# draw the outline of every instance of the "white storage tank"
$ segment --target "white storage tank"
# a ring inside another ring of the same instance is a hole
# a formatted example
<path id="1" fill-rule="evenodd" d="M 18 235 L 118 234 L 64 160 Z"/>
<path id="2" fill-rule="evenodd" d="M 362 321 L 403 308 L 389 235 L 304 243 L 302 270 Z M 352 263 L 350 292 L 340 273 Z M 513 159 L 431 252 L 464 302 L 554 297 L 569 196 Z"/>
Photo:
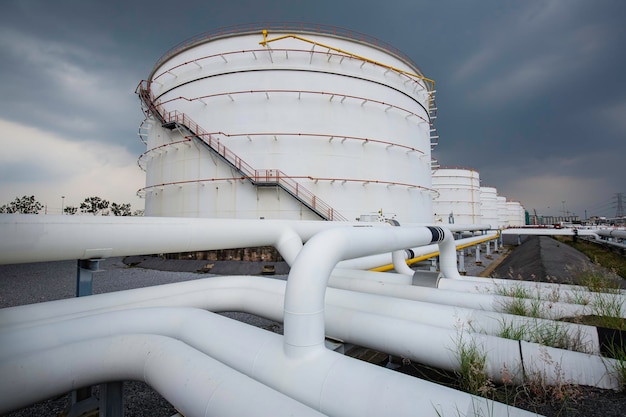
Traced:
<path id="1" fill-rule="evenodd" d="M 513 227 L 519 227 L 525 225 L 524 216 L 524 210 L 520 203 L 515 201 L 506 201 L 507 216 L 507 220 L 508 226 Z"/>
<path id="2" fill-rule="evenodd" d="M 452 168 L 444 167 L 432 171 L 432 186 L 438 193 L 433 200 L 433 213 L 435 222 L 449 223 L 453 217 L 455 224 L 481 224 L 481 198 L 479 172 L 474 170 L 463 168 Z"/>
<path id="3" fill-rule="evenodd" d="M 148 149 L 140 158 L 140 165 L 146 169 L 146 187 L 140 191 L 145 196 L 146 216 L 164 216 L 353 220 L 364 214 L 382 212 L 404 222 L 430 222 L 432 217 L 431 154 L 432 119 L 434 115 L 433 85 L 408 58 L 387 45 L 361 34 L 320 26 L 271 27 L 261 25 L 232 28 L 200 35 L 172 49 L 159 60 L 149 77 L 138 89 L 148 119 L 141 130 Z"/>
<path id="4" fill-rule="evenodd" d="M 505 228 L 510 226 L 509 222 L 506 197 L 497 195 L 497 204 L 498 222 L 499 228 Z"/>
<path id="5" fill-rule="evenodd" d="M 482 218 L 481 223 L 491 225 L 491 227 L 495 229 L 499 227 L 498 217 L 497 194 L 497 189 L 494 187 L 482 186 L 484 187 L 480 187 L 481 217 Z"/>

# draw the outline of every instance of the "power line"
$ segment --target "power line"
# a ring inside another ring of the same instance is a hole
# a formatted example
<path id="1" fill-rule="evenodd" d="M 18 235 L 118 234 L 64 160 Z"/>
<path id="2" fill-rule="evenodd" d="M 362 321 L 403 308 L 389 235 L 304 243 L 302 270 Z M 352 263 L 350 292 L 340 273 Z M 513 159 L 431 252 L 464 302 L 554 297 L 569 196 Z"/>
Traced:
<path id="1" fill-rule="evenodd" d="M 623 193 L 617 193 L 616 192 L 615 197 L 617 201 L 616 213 L 615 217 L 618 218 L 624 217 L 624 216 Z"/>

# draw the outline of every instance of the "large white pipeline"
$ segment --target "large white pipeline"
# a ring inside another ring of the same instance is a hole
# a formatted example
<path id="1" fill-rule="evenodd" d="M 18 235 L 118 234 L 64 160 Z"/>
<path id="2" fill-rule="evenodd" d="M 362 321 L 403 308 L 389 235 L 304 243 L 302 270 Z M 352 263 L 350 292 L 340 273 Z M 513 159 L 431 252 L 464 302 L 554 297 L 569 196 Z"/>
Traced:
<path id="1" fill-rule="evenodd" d="M 61 344 L 41 350 L 34 346 L 0 364 L 0 368 L 3 376 L 0 380 L 0 391 L 2 395 L 0 402 L 0 413 L 5 413 L 36 402 L 83 387 L 100 383 L 127 380 L 144 381 L 155 389 L 185 416 L 245 416 L 258 415 L 260 409 L 265 415 L 278 416 L 322 416 L 323 414 L 238 372 L 182 342 L 168 337 L 146 334 L 141 330 L 136 334 L 127 334 L 96 338 L 80 337 L 73 342 Z M 69 329 L 63 335 L 86 330 L 82 329 Z M 102 323 L 95 323 L 98 327 L 103 328 Z"/>
<path id="2" fill-rule="evenodd" d="M 238 311 L 254 314 L 276 321 L 282 321 L 282 316 L 285 282 L 271 279 L 233 276 L 205 279 L 153 288 L 129 290 L 121 293 L 121 297 L 109 297 L 105 294 L 98 295 L 73 303 L 62 300 L 7 309 L 2 313 L 3 324 L 0 328 L 0 334 L 7 340 L 11 340 L 10 348 L 19 353 L 30 345 L 39 331 L 25 330 L 62 321 L 131 308 L 174 306 L 200 308 L 215 312 Z M 325 316 L 327 335 L 351 343 L 350 336 L 362 330 L 353 326 L 349 332 L 335 331 L 333 325 L 356 312 L 361 312 L 455 330 L 460 330 L 491 335 L 499 335 L 504 325 L 527 329 L 540 328 L 548 329 L 556 324 L 561 332 L 574 338 L 591 353 L 599 353 L 599 342 L 595 327 L 563 322 L 557 324 L 552 321 L 453 306 L 406 300 L 378 295 L 328 288 L 326 295 L 326 307 Z M 423 355 L 409 357 L 413 360 L 428 363 L 428 358 Z M 391 341 L 401 338 L 402 334 L 396 334 Z M 31 337 L 24 337 L 26 331 L 31 331 Z M 20 345 L 18 340 L 23 340 L 25 345 Z M 7 352 L 7 346 L 0 352 Z M 399 354 L 393 350 L 390 354 Z M 255 301 L 262 297 L 262 302 Z"/>
<path id="3" fill-rule="evenodd" d="M 465 333 L 475 320 L 481 326 L 498 326 L 498 318 L 479 312 L 419 303 L 411 303 L 392 298 L 328 289 L 325 315 L 327 334 L 332 337 L 445 369 L 458 370 L 457 344 L 460 338 L 485 350 L 487 371 L 495 381 L 502 379 L 502 368 L 505 363 L 509 373 L 518 383 L 523 381 L 524 373 L 528 376 L 541 365 L 544 380 L 548 383 L 560 383 L 564 381 L 607 388 L 616 388 L 617 381 L 605 372 L 612 361 L 594 356 L 548 348 L 540 348 L 535 344 L 500 339 L 480 334 Z M 282 309 L 284 282 L 269 279 L 244 277 L 208 278 L 207 279 L 153 288 L 130 290 L 118 303 L 108 294 L 92 296 L 89 304 L 86 299 L 62 300 L 8 309 L 12 317 L 0 333 L 1 338 L 12 341 L 0 350 L 0 363 L 33 349 L 44 350 L 56 347 L 58 343 L 71 343 L 87 337 L 96 338 L 121 333 L 152 332 L 183 340 L 197 348 L 197 344 L 177 332 L 183 321 L 197 324 L 198 320 L 175 319 L 173 324 L 168 324 L 172 318 L 180 317 L 183 311 L 173 310 L 162 317 L 153 309 L 147 314 L 140 310 L 130 313 L 105 314 L 104 311 L 161 305 L 194 306 L 215 311 L 245 311 L 279 321 Z M 38 320 L 23 319 L 25 313 L 37 313 Z M 69 301 L 74 301 L 74 315 L 67 315 Z M 426 326 L 424 316 L 440 318 Z M 64 313 L 55 318 L 41 319 L 55 313 Z M 518 317 L 521 326 L 528 319 Z M 586 336 L 593 340 L 593 332 L 588 332 Z M 455 328 L 466 323 L 465 329 Z M 554 358 L 546 364 L 546 357 Z M 597 346 L 597 335 L 593 343 Z"/>
<path id="4" fill-rule="evenodd" d="M 179 340 L 213 358 L 326 414 L 335 416 L 384 415 L 390 411 L 395 415 L 435 415 L 439 412 L 452 412 L 457 409 L 471 415 L 477 401 L 476 397 L 378 367 L 323 349 L 301 358 L 294 358 L 284 354 L 284 337 L 204 311 L 180 308 L 144 308 L 137 310 L 126 310 L 63 321 L 14 333 L 23 350 L 3 348 L 0 371 L 13 376 L 0 381 L 0 390 L 8 390 L 10 386 L 54 386 L 54 379 L 65 376 L 55 364 L 50 369 L 39 363 L 47 371 L 40 375 L 18 372 L 6 373 L 27 366 L 38 352 L 60 350 L 68 355 L 59 354 L 54 356 L 56 364 L 61 364 L 79 374 L 76 378 L 78 384 L 88 379 L 91 383 L 96 377 L 81 376 L 73 362 L 74 349 L 64 349 L 92 340 L 97 342 L 110 337 L 140 333 L 162 335 Z M 481 399 L 483 411 L 493 407 L 504 415 L 535 415 Z M 117 366 L 112 366 L 106 376 L 109 381 L 129 377 L 126 369 L 120 375 Z M 14 392 L 14 404 L 30 399 L 27 389 Z M 33 346 L 31 336 L 38 333 L 36 337 L 42 344 Z M 103 364 L 107 363 L 108 356 L 98 358 Z M 158 355 L 160 360 L 168 362 L 168 358 Z M 195 398 L 186 398 L 191 403 Z M 375 399 L 374 404 L 368 400 Z M 205 414 L 188 414 L 194 416 Z"/>
<path id="5" fill-rule="evenodd" d="M 626 231 L 610 229 L 598 229 L 566 228 L 559 229 L 541 228 L 511 228 L 503 231 L 502 233 L 506 235 L 513 235 L 517 236 L 524 235 L 555 236 L 585 236 L 590 237 L 597 241 L 626 250 L 626 244 L 603 239 L 600 237 L 611 237 L 623 239 L 626 238 Z"/>
<path id="6" fill-rule="evenodd" d="M 626 239 L 626 230 L 610 229 L 595 229 L 594 231 L 600 236 L 617 238 L 622 239 Z"/>
<path id="7" fill-rule="evenodd" d="M 500 279 L 477 277 L 465 277 L 465 280 L 439 279 L 438 288 L 470 293 L 510 294 L 517 291 L 524 294 L 530 299 L 541 300 L 550 303 L 558 302 L 563 303 L 580 303 L 588 313 L 593 312 L 593 304 L 615 305 L 614 311 L 622 313 L 621 317 L 626 318 L 626 290 L 620 289 L 607 289 L 607 292 L 601 292 L 593 291 L 583 286 L 565 284 L 549 283 L 530 281 Z"/>
<path id="8" fill-rule="evenodd" d="M 317 356 L 324 339 L 324 291 L 311 298 L 312 302 L 299 310 L 303 303 L 295 301 L 292 305 L 295 311 L 288 311 L 288 299 L 297 300 L 300 296 L 300 302 L 306 293 L 304 283 L 309 281 L 304 278 L 297 280 L 291 278 L 305 276 L 311 268 L 310 260 L 315 258 L 317 265 L 321 254 L 315 254 L 319 251 L 334 250 L 333 254 L 339 253 L 334 259 L 324 252 L 322 259 L 326 260 L 331 258 L 329 262 L 322 262 L 322 268 L 314 272 L 318 279 L 328 280 L 331 271 L 338 260 L 365 253 L 376 253 L 382 250 L 391 250 L 403 248 L 412 242 L 416 244 L 438 241 L 446 242 L 446 235 L 442 229 L 436 228 L 423 228 L 417 229 L 422 233 L 418 237 L 408 235 L 407 231 L 390 233 L 382 229 L 365 231 L 361 228 L 353 228 L 345 230 L 324 232 L 320 235 L 330 235 L 322 240 L 320 244 L 305 246 L 304 253 L 308 247 L 318 248 L 309 250 L 310 254 L 305 257 L 309 262 L 299 261 L 295 263 L 289 282 L 296 282 L 292 287 L 292 296 L 287 298 L 285 304 L 285 311 L 286 325 L 284 350 L 291 359 L 306 358 L 312 355 Z M 385 325 L 369 326 L 373 329 L 378 329 L 402 327 L 396 319 L 390 321 L 388 317 L 382 319 Z M 358 312 L 357 318 L 369 317 L 363 323 L 373 323 L 372 319 L 378 319 L 377 314 Z M 419 346 L 419 339 L 423 341 L 424 337 L 418 338 L 408 346 Z M 291 321 L 291 329 L 296 329 L 288 331 L 287 321 Z M 344 310 L 338 316 L 348 317 Z M 312 334 L 301 329 L 313 329 Z M 321 299 L 322 315 L 318 308 Z M 449 238 L 446 243 L 455 243 Z M 296 260 L 305 255 L 301 253 Z M 451 266 L 445 266 L 441 269 L 451 268 Z M 378 339 L 382 340 L 378 331 Z M 447 333 L 444 337 L 451 338 Z M 312 241 L 318 241 L 316 236 Z M 447 253 L 442 247 L 442 253 Z M 289 283 L 286 291 L 289 293 Z M 427 344 L 423 349 L 429 349 Z M 453 263 L 456 267 L 456 258 Z M 293 271 L 298 271 L 295 276 Z M 302 327 L 299 323 L 305 323 Z M 373 334 L 368 338 L 374 338 Z"/>
<path id="9" fill-rule="evenodd" d="M 73 216 L 0 214 L 0 260 L 0 264 L 97 258 L 164 253 L 201 251 L 219 249 L 273 245 L 288 263 L 292 263 L 304 242 L 320 231 L 340 227 L 357 226 L 370 228 L 390 226 L 385 223 L 373 223 L 229 219 L 173 218 L 122 216 Z"/>
<path id="10" fill-rule="evenodd" d="M 391 252 L 365 257 L 361 257 L 343 261 L 340 262 L 337 266 L 343 269 L 354 269 L 367 270 L 390 264 L 397 264 L 394 262 Z M 481 235 L 454 240 L 455 248 L 482 241 L 486 238 L 490 238 L 494 239 L 498 236 L 496 232 L 489 232 L 485 235 Z M 438 252 L 440 249 L 440 244 L 432 244 L 419 247 L 407 248 L 412 250 L 415 258 Z"/>
<path id="11" fill-rule="evenodd" d="M 228 330 L 218 337 L 211 337 L 208 347 L 210 356 L 314 408 L 331 415 L 362 416 L 387 414 L 391 409 L 394 415 L 423 415 L 432 406 L 432 415 L 460 412 L 472 415 L 494 409 L 509 415 L 531 415 L 526 412 L 445 388 L 345 357 L 324 348 L 324 302 L 325 284 L 337 261 L 346 258 L 402 249 L 412 245 L 427 244 L 443 236 L 443 230 L 431 228 L 396 230 L 360 227 L 331 230 L 315 235 L 296 257 L 287 286 L 284 305 L 285 333 L 282 337 L 229 320 Z M 50 250 L 49 245 L 58 243 L 50 239 L 50 234 L 59 237 L 63 227 L 48 228 L 44 227 L 33 234 L 46 242 L 26 242 L 35 247 L 50 251 L 43 257 L 68 257 L 110 256 L 127 254 L 117 246 L 120 232 L 123 240 L 132 230 L 98 227 L 98 236 L 106 238 L 104 244 L 94 248 L 92 236 L 70 245 L 61 245 L 63 250 Z M 176 246 L 173 251 L 201 250 L 188 242 L 200 243 L 207 250 L 207 237 L 192 238 L 186 241 L 187 249 Z M 89 232 L 90 227 L 72 228 L 71 234 L 61 233 L 66 238 L 81 238 L 81 233 Z M 178 239 L 179 233 L 192 233 L 189 227 L 165 229 Z M 233 247 L 263 245 L 245 240 L 233 239 Z M 240 335 L 254 332 L 254 337 L 242 345 Z M 134 253 L 145 253 L 145 247 L 159 248 L 164 245 L 147 244 Z M 249 232 L 238 228 L 229 231 L 231 236 Z M 213 229 L 202 231 L 216 239 Z M 156 238 L 155 233 L 147 233 L 147 239 Z M 235 329 L 239 326 L 244 326 L 241 334 Z M 77 256 L 75 249 L 84 249 Z M 157 234 L 162 235 L 164 230 L 159 228 Z M 383 392 L 390 393 L 392 397 L 386 397 Z M 103 319 L 102 326 L 109 324 Z M 157 253 L 163 250 L 148 250 Z M 246 226 L 256 226 L 252 222 Z"/>
<path id="12" fill-rule="evenodd" d="M 405 275 L 375 272 L 340 269 L 335 269 L 329 283 L 330 287 L 354 291 L 385 295 L 398 298 L 442 304 L 496 312 L 505 312 L 507 307 L 513 301 L 512 297 L 500 295 L 495 291 L 465 291 L 454 285 L 460 282 L 465 283 L 466 281 L 442 279 L 438 279 L 436 288 L 413 286 Z M 530 311 L 537 308 L 546 313 L 545 318 L 555 319 L 590 314 L 591 310 L 589 306 L 559 302 L 554 302 L 550 300 L 518 299 Z M 406 278 L 400 280 L 398 276 Z"/>

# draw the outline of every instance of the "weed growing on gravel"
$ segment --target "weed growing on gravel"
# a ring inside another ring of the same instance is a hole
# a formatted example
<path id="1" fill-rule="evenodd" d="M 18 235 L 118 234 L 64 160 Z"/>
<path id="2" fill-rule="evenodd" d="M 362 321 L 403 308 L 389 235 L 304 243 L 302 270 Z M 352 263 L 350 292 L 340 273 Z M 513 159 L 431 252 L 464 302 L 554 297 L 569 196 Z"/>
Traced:
<path id="1" fill-rule="evenodd" d="M 461 335 L 456 347 L 460 368 L 456 373 L 459 381 L 460 388 L 465 391 L 475 395 L 479 395 L 485 397 L 489 397 L 494 390 L 494 386 L 486 371 L 486 354 L 478 347 L 474 341 L 469 342 L 465 342 Z"/>

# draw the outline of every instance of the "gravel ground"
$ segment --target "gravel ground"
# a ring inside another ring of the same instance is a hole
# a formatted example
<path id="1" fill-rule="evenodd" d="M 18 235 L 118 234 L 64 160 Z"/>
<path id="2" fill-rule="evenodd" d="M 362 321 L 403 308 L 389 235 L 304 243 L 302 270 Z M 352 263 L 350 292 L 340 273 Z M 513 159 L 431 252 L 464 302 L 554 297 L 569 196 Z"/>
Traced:
<path id="1" fill-rule="evenodd" d="M 614 278 L 619 279 L 615 274 L 594 264 L 587 256 L 568 245 L 564 244 L 550 237 L 532 236 L 524 240 L 521 245 L 513 247 L 513 252 L 500 263 L 490 275 L 494 277 L 553 282 L 568 284 L 578 284 L 582 276 L 586 273 L 594 271 L 599 271 Z"/>

